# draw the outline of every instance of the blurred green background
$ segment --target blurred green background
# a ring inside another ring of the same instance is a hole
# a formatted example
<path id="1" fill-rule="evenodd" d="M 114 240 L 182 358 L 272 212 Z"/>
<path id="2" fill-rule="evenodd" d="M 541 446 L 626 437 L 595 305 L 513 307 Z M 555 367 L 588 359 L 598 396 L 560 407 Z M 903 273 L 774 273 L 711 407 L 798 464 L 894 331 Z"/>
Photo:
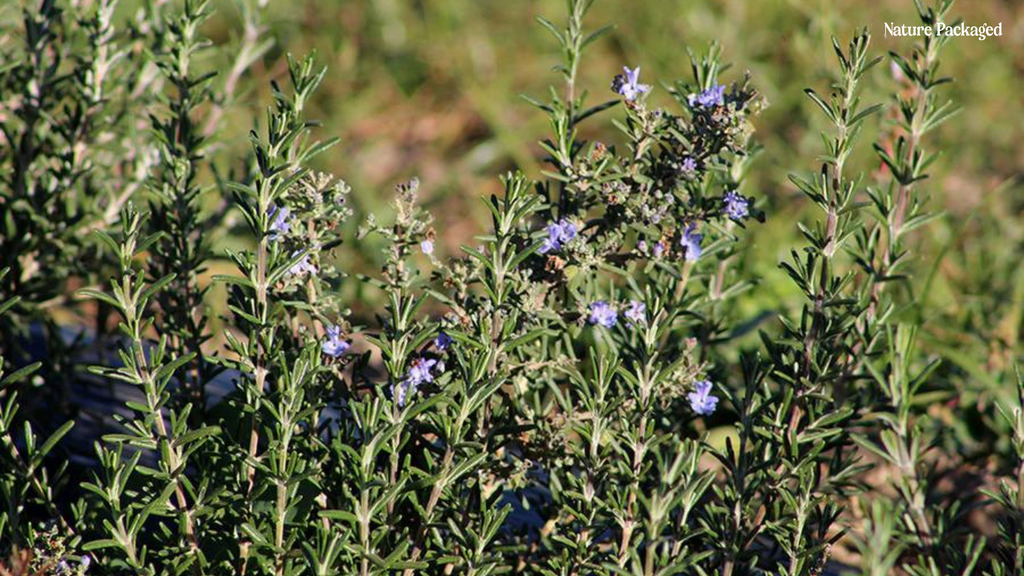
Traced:
<path id="1" fill-rule="evenodd" d="M 270 100 L 269 79 L 285 80 L 284 51 L 299 55 L 315 49 L 330 72 L 309 116 L 322 120 L 321 137 L 339 136 L 341 143 L 319 159 L 319 166 L 351 184 L 357 217 L 385 212 L 395 184 L 415 175 L 421 179 L 424 200 L 435 215 L 440 255 L 453 255 L 483 229 L 487 215 L 478 198 L 499 191 L 498 175 L 516 166 L 539 177 L 541 152 L 535 142 L 548 134 L 546 119 L 519 96 L 524 93 L 544 98 L 559 76 L 550 70 L 559 59 L 552 37 L 533 20 L 538 14 L 560 23 L 564 17 L 563 0 L 298 0 L 267 3 L 262 17 L 275 46 L 242 82 L 240 100 L 227 116 L 222 140 L 236 159 L 245 153 L 247 130 L 260 121 Z M 943 153 L 920 188 L 943 218 L 916 232 L 919 250 L 912 264 L 913 286 L 926 299 L 924 350 L 948 359 L 943 376 L 953 382 L 963 404 L 977 406 L 977 419 L 990 419 L 992 399 L 1013 393 L 1013 362 L 1021 360 L 1024 238 L 1022 168 L 1024 164 L 1024 3 L 1017 0 L 960 0 L 952 12 L 969 24 L 1002 23 L 1001 38 L 953 38 L 943 51 L 942 70 L 956 81 L 941 91 L 962 108 L 924 146 Z M 720 41 L 726 59 L 733 64 L 724 79 L 737 80 L 748 70 L 769 103 L 755 136 L 764 147 L 745 186 L 768 213 L 768 223 L 750 228 L 745 267 L 763 281 L 740 305 L 751 314 L 794 308 L 800 299 L 776 265 L 798 241 L 795 220 L 811 216 L 786 174 L 817 169 L 822 118 L 802 92 L 807 86 L 826 92 L 835 65 L 830 37 L 837 34 L 844 43 L 857 27 L 872 31 L 874 54 L 909 50 L 915 39 L 884 37 L 884 22 L 918 23 L 912 0 L 760 0 L 599 0 L 588 17 L 592 29 L 610 22 L 616 29 L 590 48 L 582 64 L 580 84 L 590 91 L 591 104 L 611 97 L 609 82 L 624 64 L 643 67 L 642 80 L 656 86 L 651 102 L 669 106 L 670 100 L 660 83 L 690 76 L 687 47 L 703 51 L 711 41 Z M 224 0 L 204 31 L 218 43 L 230 43 L 239 33 L 241 15 L 236 5 Z M 880 164 L 870 146 L 886 122 L 878 117 L 864 134 L 854 164 L 870 183 Z M 895 85 L 888 59 L 871 72 L 864 98 L 869 103 L 887 101 Z M 349 244 L 340 255 L 349 269 L 373 270 L 376 257 L 372 243 Z M 620 140 L 609 118 L 622 112 L 613 109 L 591 121 L 582 136 L 614 144 Z M 938 405 L 936 414 L 958 428 L 982 423 L 956 421 Z M 227 63 L 209 61 L 211 69 Z"/>

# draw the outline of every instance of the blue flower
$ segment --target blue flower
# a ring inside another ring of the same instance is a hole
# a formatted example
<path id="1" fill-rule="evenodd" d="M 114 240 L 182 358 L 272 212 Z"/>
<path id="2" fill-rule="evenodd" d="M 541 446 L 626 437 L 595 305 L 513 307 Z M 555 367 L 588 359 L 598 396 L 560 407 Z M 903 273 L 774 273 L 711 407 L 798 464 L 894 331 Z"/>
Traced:
<path id="1" fill-rule="evenodd" d="M 289 220 L 290 210 L 286 207 L 280 207 L 276 205 L 270 207 L 269 216 L 273 219 L 270 226 L 270 232 L 269 237 L 273 240 L 277 240 L 289 233 L 291 228 Z"/>
<path id="2" fill-rule="evenodd" d="M 322 344 L 322 350 L 324 354 L 336 358 L 345 353 L 350 346 L 350 343 L 344 339 L 340 326 L 331 326 L 327 327 L 326 332 L 327 338 Z"/>
<path id="3" fill-rule="evenodd" d="M 734 220 L 741 220 L 749 215 L 749 200 L 735 191 L 727 191 L 723 198 L 724 206 L 723 211 L 725 215 Z"/>
<path id="4" fill-rule="evenodd" d="M 702 252 L 701 243 L 704 236 L 696 232 L 696 224 L 690 224 L 680 240 L 680 244 L 683 248 L 685 260 L 691 262 L 698 260 Z"/>
<path id="5" fill-rule="evenodd" d="M 723 85 L 716 84 L 699 94 L 690 94 L 688 98 L 689 105 L 693 108 L 700 106 L 706 108 L 710 108 L 716 106 L 720 106 L 724 104 L 724 94 L 725 86 Z"/>
<path id="6" fill-rule="evenodd" d="M 559 239 L 561 235 L 561 226 L 557 223 L 551 223 L 546 228 L 548 235 L 544 242 L 539 250 L 541 254 L 559 250 L 561 246 Z"/>
<path id="7" fill-rule="evenodd" d="M 437 364 L 439 360 L 427 358 L 419 358 L 413 361 L 408 373 L 407 377 L 412 381 L 414 385 L 425 383 L 433 382 L 433 375 L 430 370 Z"/>
<path id="8" fill-rule="evenodd" d="M 632 324 L 643 325 L 646 323 L 646 307 L 645 303 L 633 299 L 630 303 L 630 308 L 623 314 Z"/>
<path id="9" fill-rule="evenodd" d="M 665 240 L 659 240 L 654 246 L 653 250 L 653 254 L 656 258 L 660 258 L 664 253 L 667 247 Z"/>
<path id="10" fill-rule="evenodd" d="M 434 248 L 434 241 L 429 239 L 425 239 L 420 243 L 420 247 L 422 252 L 427 255 L 433 254 Z"/>
<path id="11" fill-rule="evenodd" d="M 439 371 L 443 371 L 444 367 L 437 359 L 421 358 L 413 360 L 409 370 L 404 378 L 392 386 L 392 395 L 394 400 L 399 407 L 404 407 L 409 397 L 415 394 L 420 384 L 433 382 L 434 376 L 431 370 L 436 366 Z"/>
<path id="12" fill-rule="evenodd" d="M 567 243 L 572 240 L 577 236 L 577 226 L 573 223 L 562 218 L 559 222 L 561 229 L 561 234 L 559 238 L 560 242 L 563 244 Z"/>
<path id="13" fill-rule="evenodd" d="M 639 80 L 640 66 L 633 70 L 627 67 L 623 68 L 624 74 L 618 75 L 614 78 L 612 85 L 612 90 L 624 97 L 628 101 L 635 101 L 640 95 L 649 91 L 651 87 L 645 84 L 639 84 Z"/>
<path id="14" fill-rule="evenodd" d="M 451 337 L 444 332 L 440 332 L 438 336 L 434 339 L 434 347 L 440 352 L 447 350 L 451 345 L 453 341 Z"/>
<path id="15" fill-rule="evenodd" d="M 551 252 L 560 250 L 562 246 L 576 237 L 578 232 L 577 227 L 574 223 L 570 222 L 565 219 L 561 219 L 556 223 L 550 223 L 546 228 L 548 235 L 538 252 L 544 254 Z"/>
<path id="16" fill-rule="evenodd" d="M 687 397 L 690 403 L 691 408 L 695 413 L 706 416 L 711 414 L 715 411 L 718 401 L 717 397 L 710 395 L 713 384 L 708 380 L 697 381 L 695 387 L 695 391 L 688 394 Z"/>
<path id="17" fill-rule="evenodd" d="M 288 274 L 293 275 L 316 274 L 317 270 L 311 261 L 310 256 L 308 253 L 288 270 Z M 300 253 L 298 250 L 292 254 L 292 258 Z"/>
<path id="18" fill-rule="evenodd" d="M 597 301 L 590 305 L 589 323 L 593 325 L 599 325 L 607 328 L 611 328 L 615 326 L 617 322 L 617 313 L 606 301 Z"/>
<path id="19" fill-rule="evenodd" d="M 690 174 L 696 171 L 697 167 L 697 161 L 692 157 L 688 156 L 682 161 L 681 171 L 685 174 Z"/>

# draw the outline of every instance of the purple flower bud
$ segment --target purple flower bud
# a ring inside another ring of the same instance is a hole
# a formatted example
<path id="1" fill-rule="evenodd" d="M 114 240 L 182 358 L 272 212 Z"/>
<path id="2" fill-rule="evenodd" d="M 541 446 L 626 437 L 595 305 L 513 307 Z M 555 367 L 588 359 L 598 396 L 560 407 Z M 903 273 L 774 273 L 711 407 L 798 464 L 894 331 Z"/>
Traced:
<path id="1" fill-rule="evenodd" d="M 322 344 L 322 350 L 325 355 L 337 358 L 344 354 L 351 345 L 348 341 L 345 340 L 339 326 L 332 325 L 326 328 L 326 338 Z"/>
<path id="2" fill-rule="evenodd" d="M 692 157 L 688 156 L 682 161 L 681 171 L 685 174 L 691 174 L 696 171 L 697 167 L 697 161 Z"/>
<path id="3" fill-rule="evenodd" d="M 87 571 L 91 563 L 91 557 L 88 555 L 86 555 L 81 557 L 80 561 L 80 565 L 83 571 Z"/>
<path id="4" fill-rule="evenodd" d="M 690 403 L 691 409 L 697 414 L 706 416 L 711 414 L 715 411 L 718 401 L 717 397 L 710 395 L 713 384 L 708 380 L 702 380 L 695 383 L 695 391 L 688 394 L 687 397 Z"/>
<path id="5" fill-rule="evenodd" d="M 442 352 L 446 350 L 452 345 L 453 339 L 443 331 L 434 339 L 434 346 L 437 351 Z"/>
<path id="6" fill-rule="evenodd" d="M 702 253 L 701 243 L 704 236 L 696 232 L 696 224 L 690 224 L 680 240 L 680 244 L 683 248 L 685 260 L 691 262 L 698 260 Z"/>
<path id="7" fill-rule="evenodd" d="M 602 326 L 606 328 L 613 328 L 617 323 L 617 313 L 606 301 L 598 301 L 590 304 L 590 314 L 588 320 L 590 324 Z"/>
<path id="8" fill-rule="evenodd" d="M 664 253 L 667 248 L 667 243 L 663 240 L 659 240 L 655 245 L 653 249 L 653 254 L 656 258 L 660 258 Z"/>
<path id="9" fill-rule="evenodd" d="M 741 220 L 749 215 L 749 200 L 735 191 L 727 191 L 723 198 L 723 202 L 724 206 L 723 211 L 726 216 L 734 220 Z"/>
<path id="10" fill-rule="evenodd" d="M 434 241 L 429 239 L 425 239 L 420 243 L 420 247 L 422 252 L 427 255 L 433 254 L 434 250 Z"/>
<path id="11" fill-rule="evenodd" d="M 649 91 L 651 87 L 648 85 L 639 83 L 639 80 L 640 66 L 633 70 L 627 67 L 622 68 L 624 73 L 615 77 L 612 84 L 612 90 L 624 97 L 628 101 L 635 101 L 640 95 Z"/>

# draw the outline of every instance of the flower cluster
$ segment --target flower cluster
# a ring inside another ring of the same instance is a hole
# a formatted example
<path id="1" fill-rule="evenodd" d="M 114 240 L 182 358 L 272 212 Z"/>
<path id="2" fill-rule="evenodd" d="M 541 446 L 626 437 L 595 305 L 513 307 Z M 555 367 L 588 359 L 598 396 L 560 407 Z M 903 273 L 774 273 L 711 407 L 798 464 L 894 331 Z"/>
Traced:
<path id="1" fill-rule="evenodd" d="M 616 326 L 618 322 L 618 312 L 614 306 L 605 301 L 596 301 L 591 303 L 588 309 L 589 313 L 587 320 L 589 324 L 608 328 L 612 328 Z M 631 300 L 629 306 L 623 314 L 627 320 L 630 327 L 637 326 L 644 326 L 647 322 L 647 311 L 645 302 L 635 300 Z"/>
<path id="2" fill-rule="evenodd" d="M 577 236 L 577 226 L 573 223 L 565 219 L 562 219 L 557 222 L 550 223 L 546 228 L 547 236 L 544 241 L 538 252 L 542 254 L 546 254 L 558 251 Z"/>
<path id="3" fill-rule="evenodd" d="M 404 378 L 393 384 L 391 389 L 392 397 L 397 406 L 401 408 L 405 406 L 411 397 L 416 394 L 418 387 L 424 384 L 434 382 L 435 373 L 442 373 L 444 369 L 444 363 L 437 359 L 424 357 L 413 359 Z"/>
<path id="4" fill-rule="evenodd" d="M 749 200 L 735 191 L 727 191 L 723 198 L 723 211 L 726 216 L 733 220 L 741 220 L 749 216 Z"/>
<path id="5" fill-rule="evenodd" d="M 283 252 L 293 258 L 302 257 L 288 268 L 289 286 L 293 286 L 307 276 L 327 274 L 326 281 L 338 278 L 336 272 L 322 265 L 321 252 L 341 242 L 336 227 L 351 214 L 347 204 L 348 187 L 346 183 L 322 172 L 306 172 L 290 186 L 275 204 L 271 204 L 267 212 L 268 227 L 267 235 L 271 242 L 280 245 Z"/>
<path id="6" fill-rule="evenodd" d="M 640 257 L 661 260 L 671 256 L 692 264 L 700 259 L 724 221 L 742 221 L 751 216 L 752 200 L 740 194 L 741 181 L 733 181 L 734 168 L 748 161 L 752 129 L 751 117 L 759 111 L 763 101 L 747 79 L 730 87 L 718 80 L 717 53 L 714 49 L 704 58 L 691 57 L 699 88 L 679 82 L 668 92 L 680 106 L 676 109 L 631 105 L 625 106 L 625 119 L 620 127 L 628 141 L 629 152 L 620 155 L 604 145 L 595 145 L 589 154 L 581 154 L 571 170 L 560 168 L 566 160 L 558 157 L 561 181 L 568 182 L 575 193 L 568 208 L 603 205 L 600 215 L 586 215 L 588 229 L 587 254 L 577 254 L 572 264 L 589 269 L 601 268 L 600 257 L 624 251 Z M 613 90 L 631 104 L 651 88 L 639 82 L 640 68 L 625 67 L 612 83 Z M 548 254 L 562 246 L 555 226 L 539 252 Z M 723 189 L 724 196 L 716 197 L 708 192 Z M 635 250 L 629 246 L 629 238 L 636 238 Z M 729 254 L 734 249 L 727 247 L 721 254 Z"/>
<path id="7" fill-rule="evenodd" d="M 711 108 L 724 105 L 725 101 L 724 95 L 725 89 L 725 85 L 715 84 L 698 94 L 690 94 L 688 98 L 689 105 L 694 108 L 700 107 L 707 108 Z"/>

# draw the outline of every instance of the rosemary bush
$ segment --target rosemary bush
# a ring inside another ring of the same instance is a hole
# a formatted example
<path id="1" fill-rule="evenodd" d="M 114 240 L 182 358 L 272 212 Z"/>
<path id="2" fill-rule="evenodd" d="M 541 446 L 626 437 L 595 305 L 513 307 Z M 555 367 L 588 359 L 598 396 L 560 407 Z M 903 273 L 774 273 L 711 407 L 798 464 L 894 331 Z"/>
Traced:
<path id="1" fill-rule="evenodd" d="M 564 21 L 537 18 L 559 48 L 558 80 L 546 96 L 525 96 L 551 128 L 539 143 L 546 166 L 536 179 L 514 169 L 501 178 L 502 193 L 481 198 L 491 219 L 472 244 L 447 255 L 416 179 L 397 185 L 387 214 L 355 213 L 346 182 L 316 162 L 335 143 L 307 116 L 327 72 L 314 56 L 286 58 L 287 75 L 271 87 L 272 103 L 252 125 L 247 156 L 222 145 L 220 128 L 248 69 L 271 55 L 258 3 L 238 0 L 244 28 L 220 58 L 199 58 L 214 46 L 202 33 L 212 8 L 205 0 L 148 3 L 126 20 L 111 2 L 41 1 L 6 28 L 0 63 L 0 270 L 0 448 L 0 574 L 503 574 L 584 575 L 1024 574 L 1024 381 L 1019 376 L 1000 408 L 1009 444 L 988 485 L 965 482 L 929 404 L 950 391 L 937 372 L 942 359 L 917 348 L 917 335 L 930 315 L 922 304 L 912 232 L 938 217 L 928 207 L 931 131 L 954 115 L 939 65 L 946 38 L 926 37 L 903 53 L 890 53 L 889 101 L 864 102 L 864 89 L 880 61 L 865 30 L 835 41 L 832 83 L 807 88 L 808 104 L 823 116 L 822 150 L 814 163 L 794 159 L 791 182 L 817 211 L 781 265 L 803 302 L 766 323 L 750 317 L 744 299 L 758 288 L 745 252 L 769 213 L 746 179 L 759 152 L 753 125 L 767 103 L 750 74 L 733 74 L 716 45 L 691 55 L 686 80 L 655 82 L 631 62 L 604 87 L 581 84 L 586 51 L 608 31 L 585 20 L 593 0 L 567 0 Z M 349 240 L 380 248 L 376 273 L 356 273 L 337 254 Z M 98 423 L 77 431 L 89 410 L 74 401 L 101 389 L 111 392 Z M 950 21 L 951 0 L 915 5 L 922 24 Z M 871 149 L 885 169 L 871 175 L 854 171 L 850 157 Z M 351 293 L 382 304 L 371 316 L 353 314 Z M 598 123 L 618 131 L 608 142 L 583 139 Z"/>

